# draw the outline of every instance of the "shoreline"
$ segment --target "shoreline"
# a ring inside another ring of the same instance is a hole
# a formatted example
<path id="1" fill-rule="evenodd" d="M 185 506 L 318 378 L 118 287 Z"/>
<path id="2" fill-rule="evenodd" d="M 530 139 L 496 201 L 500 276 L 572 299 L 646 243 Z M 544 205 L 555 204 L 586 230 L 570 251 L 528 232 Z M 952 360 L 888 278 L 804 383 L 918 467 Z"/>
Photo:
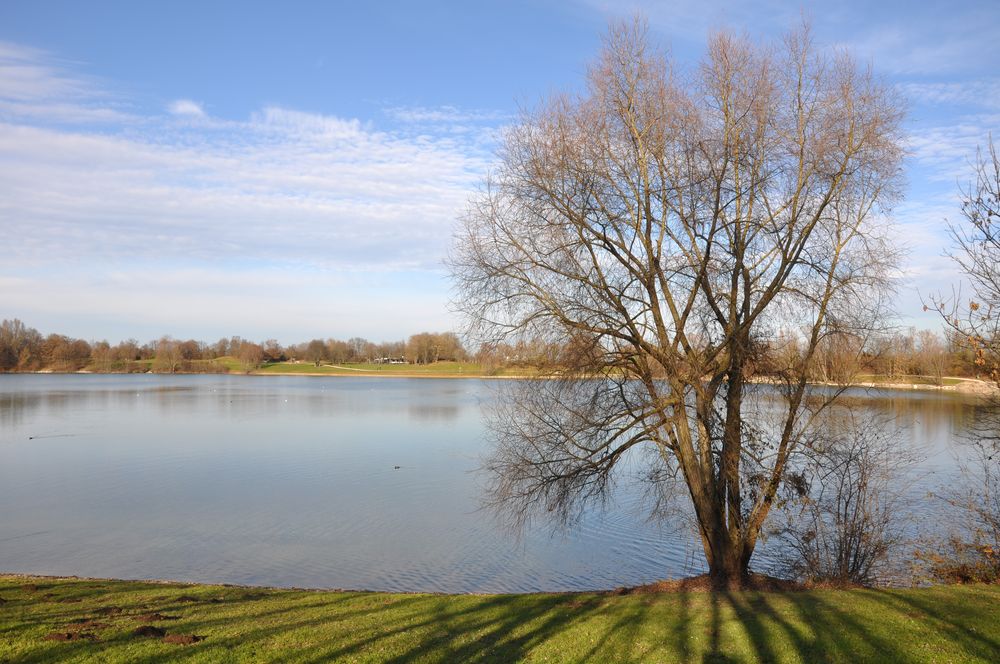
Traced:
<path id="1" fill-rule="evenodd" d="M 465 373 L 424 373 L 384 372 L 340 367 L 336 372 L 300 371 L 278 372 L 270 371 L 230 372 L 176 372 L 172 373 L 150 372 L 119 372 L 86 370 L 72 371 L 52 371 L 48 370 L 13 372 L 0 372 L 0 375 L 98 375 L 121 376 L 137 375 L 148 376 L 198 376 L 285 377 L 310 377 L 355 378 L 359 377 L 390 378 L 511 380 L 539 380 L 558 379 L 559 375 L 531 374 L 514 374 L 506 375 Z M 897 391 L 932 391 L 984 396 L 1000 393 L 999 387 L 981 379 L 949 376 L 944 379 L 961 381 L 950 385 L 906 382 L 886 383 L 863 381 L 846 384 L 819 381 L 809 382 L 810 386 L 840 387 Z M 774 384 L 772 379 L 763 376 L 751 378 L 748 382 L 755 384 Z"/>
<path id="2" fill-rule="evenodd" d="M 14 572 L 0 570 L 0 580 L 15 579 L 20 581 L 89 582 L 135 584 L 149 584 L 184 587 L 205 587 L 284 592 L 338 593 L 393 595 L 413 595 L 447 597 L 483 597 L 593 595 L 615 596 L 645 594 L 670 594 L 690 592 L 720 592 L 712 587 L 707 573 L 686 577 L 662 579 L 634 586 L 619 586 L 612 588 L 595 588 L 564 590 L 504 591 L 499 592 L 479 591 L 454 592 L 423 590 L 382 590 L 367 588 L 318 587 L 308 586 L 288 586 L 154 578 L 124 578 Z M 811 585 L 754 572 L 750 572 L 748 579 L 749 585 L 741 592 L 764 592 L 769 593 L 802 592 L 813 590 L 854 590 L 866 588 L 862 586 Z M 909 586 L 884 586 L 877 589 L 898 589 Z M 943 586 L 955 584 L 936 584 Z"/>
<path id="3" fill-rule="evenodd" d="M 615 595 L 646 586 L 620 587 L 610 589 L 554 590 L 491 592 L 484 591 L 452 592 L 425 590 L 382 590 L 367 588 L 356 588 L 270 585 L 264 584 L 247 584 L 216 581 L 198 581 L 175 579 L 149 578 L 129 578 L 50 574 L 4 571 L 0 569 L 0 581 L 11 579 L 30 581 L 119 583 L 124 584 L 150 584 L 166 586 L 220 588 L 282 592 L 302 592 L 322 594 L 337 594 L 411 595 L 443 597 L 516 597 L 591 594 Z M 658 581 L 651 585 L 663 583 Z"/>

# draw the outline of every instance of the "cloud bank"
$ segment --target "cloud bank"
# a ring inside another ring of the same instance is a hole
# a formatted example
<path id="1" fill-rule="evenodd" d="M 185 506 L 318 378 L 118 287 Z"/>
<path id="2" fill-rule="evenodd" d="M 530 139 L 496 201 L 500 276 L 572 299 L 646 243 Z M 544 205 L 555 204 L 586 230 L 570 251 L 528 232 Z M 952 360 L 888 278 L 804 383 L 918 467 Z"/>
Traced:
<path id="1" fill-rule="evenodd" d="M 438 280 L 452 225 L 488 166 L 492 137 L 480 111 L 465 115 L 457 109 L 396 109 L 407 120 L 421 122 L 418 131 L 401 126 L 388 132 L 356 120 L 274 106 L 260 108 L 242 121 L 212 117 L 199 102 L 181 98 L 165 104 L 165 114 L 128 112 L 120 96 L 38 50 L 0 43 L 0 218 L 11 247 L 0 271 L 7 284 L 0 292 L 0 316 L 50 317 L 67 304 L 65 294 L 121 314 L 136 298 L 122 283 L 141 283 L 181 318 L 183 309 L 206 309 L 190 300 L 233 297 L 240 286 L 228 277 L 238 273 L 246 284 L 283 283 L 283 301 L 292 302 L 308 290 L 315 306 L 339 309 L 352 300 L 334 289 L 339 275 L 357 273 L 361 282 L 382 283 L 385 290 L 368 295 L 403 301 L 419 272 Z M 183 303 L 165 293 L 173 273 L 194 268 L 202 281 Z M 423 297 L 411 297 L 425 310 L 428 326 L 448 324 L 443 292 L 437 292 L 439 303 L 428 311 Z M 452 127 L 456 121 L 472 122 L 473 130 L 457 134 Z M 330 293 L 316 292 L 319 281 L 334 287 Z M 256 318 L 247 322 L 269 337 Z M 45 308 L 45 299 L 60 305 Z"/>

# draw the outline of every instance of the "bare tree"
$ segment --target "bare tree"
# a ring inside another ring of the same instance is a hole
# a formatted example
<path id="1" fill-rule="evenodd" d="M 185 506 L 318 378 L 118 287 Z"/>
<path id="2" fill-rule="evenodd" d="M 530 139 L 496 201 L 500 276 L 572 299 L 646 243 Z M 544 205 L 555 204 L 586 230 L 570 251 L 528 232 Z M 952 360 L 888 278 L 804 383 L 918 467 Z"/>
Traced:
<path id="1" fill-rule="evenodd" d="M 972 296 L 967 303 L 960 302 L 961 294 L 950 300 L 940 296 L 932 300 L 932 305 L 942 316 L 948 328 L 973 351 L 975 364 L 981 375 L 1000 386 L 1000 158 L 991 137 L 986 154 L 979 150 L 975 164 L 975 182 L 964 191 L 961 210 L 964 224 L 948 224 L 955 249 L 950 255 L 971 284 Z"/>
<path id="2" fill-rule="evenodd" d="M 265 341 L 263 345 L 263 351 L 264 355 L 263 360 L 265 362 L 284 362 L 287 358 L 285 350 L 277 340 L 272 338 Z"/>
<path id="3" fill-rule="evenodd" d="M 245 340 L 243 340 L 235 351 L 235 356 L 239 360 L 241 369 L 245 373 L 249 373 L 255 369 L 259 368 L 264 359 L 264 350 L 261 345 Z"/>
<path id="4" fill-rule="evenodd" d="M 1000 579 L 1000 158 L 991 137 L 987 150 L 977 152 L 973 183 L 964 191 L 961 210 L 964 224 L 948 226 L 955 246 L 951 255 L 971 285 L 972 296 L 966 303 L 955 297 L 952 301 L 940 296 L 931 302 L 956 340 L 971 352 L 977 372 L 992 384 L 993 390 L 984 396 L 984 402 L 972 424 L 969 435 L 970 455 L 960 462 L 967 485 L 946 491 L 944 497 L 959 513 L 961 531 L 954 534 L 949 543 L 952 555 L 939 557 L 931 567 L 936 575 L 949 580 L 995 581 Z"/>
<path id="5" fill-rule="evenodd" d="M 451 332 L 437 333 L 423 332 L 409 337 L 405 347 L 406 356 L 415 364 L 430 364 L 440 360 L 459 361 L 465 359 L 466 353 L 457 335 Z"/>
<path id="6" fill-rule="evenodd" d="M 911 483 L 906 481 L 918 459 L 917 453 L 905 447 L 897 436 L 895 424 L 871 416 L 857 419 L 849 408 L 838 408 L 828 412 L 817 438 L 809 444 L 798 474 L 800 493 L 787 510 L 788 524 L 779 531 L 786 548 L 780 559 L 787 571 L 800 580 L 848 585 L 876 585 L 898 580 L 903 568 L 897 555 L 905 540 L 904 529 L 907 519 L 906 499 Z"/>
<path id="7" fill-rule="evenodd" d="M 920 330 L 916 335 L 917 348 L 915 354 L 918 373 L 931 378 L 939 385 L 943 384 L 948 358 L 947 350 L 944 342 L 938 333 L 930 330 Z"/>
<path id="8" fill-rule="evenodd" d="M 320 339 L 313 339 L 307 346 L 305 350 L 305 357 L 308 361 L 313 362 L 316 367 L 320 366 L 322 362 L 328 359 L 328 352 L 326 344 Z"/>
<path id="9" fill-rule="evenodd" d="M 34 369 L 39 367 L 42 342 L 42 338 L 39 332 L 33 328 L 26 327 L 23 322 L 16 318 L 12 320 L 4 319 L 0 324 L 0 371 L 7 371 L 17 369 Z"/>
<path id="10" fill-rule="evenodd" d="M 464 215 L 450 260 L 458 308 L 468 316 L 470 337 L 489 343 L 537 338 L 582 349 L 559 381 L 521 381 L 511 385 L 494 419 L 495 448 L 484 468 L 492 478 L 490 501 L 520 522 L 539 509 L 569 522 L 590 501 L 606 499 L 623 460 L 645 447 L 654 454 L 641 457 L 651 477 L 682 479 L 692 504 L 710 573 L 717 585 L 740 586 L 788 464 L 819 412 L 838 390 L 811 397 L 806 373 L 820 342 L 845 333 L 863 339 L 884 320 L 889 272 L 897 259 L 880 217 L 898 193 L 901 106 L 891 91 L 845 55 L 816 52 L 806 29 L 789 35 L 779 45 L 762 46 L 725 34 L 713 36 L 701 66 L 685 75 L 648 44 L 643 22 L 613 27 L 581 96 L 557 95 L 507 132 L 497 167 Z M 779 409 L 750 383 L 770 340 L 784 330 L 800 338 L 801 353 L 789 354 L 776 374 Z"/>
<path id="11" fill-rule="evenodd" d="M 168 336 L 164 336 L 157 341 L 155 347 L 155 356 L 153 366 L 153 371 L 168 373 L 176 373 L 181 367 L 182 359 L 179 342 Z"/>

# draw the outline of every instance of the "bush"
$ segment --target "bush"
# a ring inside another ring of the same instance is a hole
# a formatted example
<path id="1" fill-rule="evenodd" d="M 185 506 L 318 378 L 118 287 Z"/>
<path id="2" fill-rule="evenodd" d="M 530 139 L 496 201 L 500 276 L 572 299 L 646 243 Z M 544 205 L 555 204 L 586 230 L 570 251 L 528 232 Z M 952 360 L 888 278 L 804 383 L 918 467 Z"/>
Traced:
<path id="1" fill-rule="evenodd" d="M 785 509 L 787 523 L 778 533 L 785 547 L 778 560 L 786 575 L 811 584 L 854 585 L 882 585 L 897 574 L 896 555 L 904 541 L 903 530 L 905 522 L 904 498 L 908 484 L 906 471 L 918 460 L 913 453 L 904 449 L 895 435 L 884 424 L 869 418 L 859 422 L 849 413 L 839 419 L 830 416 L 825 436 L 808 446 L 810 452 L 802 470 L 799 497 Z"/>
<path id="2" fill-rule="evenodd" d="M 931 578 L 935 581 L 945 583 L 1000 583 L 1000 551 L 976 537 L 969 541 L 954 535 L 947 539 L 942 551 L 938 552 L 918 551 L 918 560 L 924 563 Z"/>
<path id="3" fill-rule="evenodd" d="M 955 524 L 955 531 L 941 543 L 929 550 L 920 551 L 916 554 L 932 580 L 949 583 L 1000 583 L 1000 400 L 993 398 L 979 410 L 970 428 L 972 432 L 966 448 L 971 453 L 959 463 L 964 482 L 940 497 L 952 508 L 951 523 Z"/>

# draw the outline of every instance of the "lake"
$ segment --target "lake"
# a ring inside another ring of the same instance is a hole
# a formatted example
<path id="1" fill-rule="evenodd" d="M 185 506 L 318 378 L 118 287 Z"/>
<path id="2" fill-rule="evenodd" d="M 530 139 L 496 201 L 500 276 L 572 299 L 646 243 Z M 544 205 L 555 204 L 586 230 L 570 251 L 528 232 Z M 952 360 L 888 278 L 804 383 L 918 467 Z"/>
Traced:
<path id="1" fill-rule="evenodd" d="M 486 450 L 481 406 L 494 398 L 494 382 L 486 380 L 329 377 L 102 375 L 0 375 L 0 572 L 173 580 L 298 587 L 451 592 L 514 592 L 601 589 L 702 572 L 701 546 L 684 526 L 650 522 L 642 511 L 642 491 L 626 484 L 607 508 L 587 513 L 576 528 L 560 534 L 542 523 L 515 537 L 480 507 L 480 477 L 474 472 Z M 865 407 L 894 415 L 908 444 L 923 451 L 926 487 L 950 481 L 958 439 L 976 408 L 974 399 L 942 392 L 860 392 Z"/>

